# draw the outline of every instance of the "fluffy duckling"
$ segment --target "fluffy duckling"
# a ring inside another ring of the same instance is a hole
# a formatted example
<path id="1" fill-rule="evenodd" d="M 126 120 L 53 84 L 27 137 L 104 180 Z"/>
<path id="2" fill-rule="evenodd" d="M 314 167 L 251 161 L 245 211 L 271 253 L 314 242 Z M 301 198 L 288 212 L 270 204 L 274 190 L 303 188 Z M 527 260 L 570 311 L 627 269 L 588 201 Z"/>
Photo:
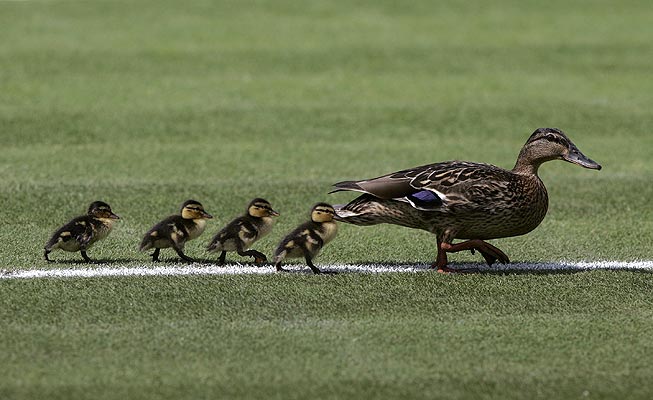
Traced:
<path id="1" fill-rule="evenodd" d="M 190 262 L 196 262 L 190 257 L 186 256 L 183 252 L 184 247 L 187 241 L 194 239 L 200 236 L 205 229 L 207 220 L 214 217 L 207 213 L 200 202 L 193 200 L 186 200 L 181 207 L 180 215 L 173 215 L 164 219 L 151 228 L 145 235 L 138 250 L 143 251 L 153 248 L 155 249 L 151 256 L 153 261 L 159 261 L 159 257 L 160 249 L 171 247 L 174 249 L 181 259 Z"/>
<path id="2" fill-rule="evenodd" d="M 322 272 L 312 263 L 312 259 L 317 256 L 321 249 L 337 235 L 337 226 L 334 220 L 335 211 L 333 207 L 326 203 L 318 203 L 312 208 L 311 215 L 311 220 L 299 226 L 282 240 L 275 252 L 275 264 L 277 271 L 285 271 L 282 267 L 282 261 L 286 258 L 295 258 L 304 257 L 307 264 L 316 275 Z"/>
<path id="3" fill-rule="evenodd" d="M 96 241 L 106 238 L 113 226 L 114 221 L 121 218 L 112 212 L 111 208 L 107 203 L 100 201 L 96 201 L 90 204 L 86 215 L 79 216 L 73 219 L 58 229 L 46 244 L 44 250 L 44 257 L 46 261 L 51 261 L 48 256 L 51 251 L 58 249 L 70 252 L 75 252 L 80 251 L 81 255 L 86 262 L 93 262 L 88 256 L 86 252 Z"/>
<path id="4" fill-rule="evenodd" d="M 273 225 L 273 217 L 278 216 L 278 212 L 272 209 L 271 205 L 267 200 L 260 198 L 256 198 L 249 203 L 246 213 L 232 221 L 214 236 L 207 248 L 208 252 L 214 252 L 221 251 L 219 259 L 220 264 L 224 264 L 227 251 L 235 251 L 242 257 L 248 256 L 253 257 L 256 263 L 266 262 L 267 258 L 264 254 L 256 250 L 247 250 L 253 243 L 269 233 Z"/>

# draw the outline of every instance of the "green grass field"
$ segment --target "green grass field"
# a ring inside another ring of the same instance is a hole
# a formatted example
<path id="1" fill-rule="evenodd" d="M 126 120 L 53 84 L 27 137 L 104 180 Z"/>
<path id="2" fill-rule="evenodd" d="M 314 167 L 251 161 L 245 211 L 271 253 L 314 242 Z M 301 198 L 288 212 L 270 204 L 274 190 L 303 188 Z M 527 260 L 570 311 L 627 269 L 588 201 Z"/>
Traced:
<path id="1" fill-rule="evenodd" d="M 52 253 L 65 263 L 49 264 L 42 260 L 42 246 L 57 226 L 83 212 L 92 200 L 105 200 L 123 218 L 109 237 L 88 252 L 112 267 L 153 265 L 136 249 L 142 234 L 161 217 L 174 213 L 186 198 L 198 199 L 215 217 L 202 237 L 186 246 L 188 255 L 209 258 L 203 249 L 212 235 L 257 196 L 266 197 L 282 214 L 273 232 L 255 246 L 269 255 L 285 232 L 304 220 L 314 202 L 348 202 L 351 193 L 326 194 L 334 182 L 375 176 L 413 166 L 452 159 L 482 161 L 509 168 L 533 129 L 550 126 L 562 128 L 586 155 L 604 165 L 599 173 L 561 162 L 546 163 L 540 170 L 550 196 L 549 214 L 540 227 L 526 236 L 492 241 L 517 262 L 653 260 L 653 165 L 651 161 L 653 110 L 653 9 L 647 1 L 614 2 L 430 2 L 328 2 L 0 1 L 0 271 L 84 267 L 78 254 Z M 449 399 L 652 398 L 653 277 L 649 271 L 620 271 L 447 275 L 425 272 L 412 274 L 266 275 L 0 280 L 0 399 L 244 398 L 445 398 Z M 435 260 L 434 236 L 394 226 L 357 227 L 341 225 L 338 238 L 322 252 L 315 264 L 427 264 Z M 456 263 L 480 263 L 481 256 L 461 253 L 449 257 Z M 172 251 L 161 255 L 174 262 Z"/>

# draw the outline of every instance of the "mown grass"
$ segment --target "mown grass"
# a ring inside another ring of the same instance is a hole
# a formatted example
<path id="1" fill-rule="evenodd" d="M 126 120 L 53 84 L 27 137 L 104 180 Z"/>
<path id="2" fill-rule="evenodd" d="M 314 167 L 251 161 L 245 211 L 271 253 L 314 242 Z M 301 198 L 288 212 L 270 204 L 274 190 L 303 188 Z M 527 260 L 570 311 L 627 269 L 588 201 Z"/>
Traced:
<path id="1" fill-rule="evenodd" d="M 203 237 L 187 245 L 189 255 L 202 258 L 207 240 L 254 197 L 267 197 L 282 214 L 273 232 L 256 247 L 269 254 L 284 233 L 306 218 L 311 205 L 318 201 L 345 202 L 349 194 L 326 194 L 335 181 L 376 176 L 412 166 L 449 159 L 467 159 L 511 167 L 522 144 L 536 127 L 555 126 L 564 129 L 584 153 L 604 165 L 603 171 L 588 171 L 559 161 L 540 168 L 550 195 L 550 212 L 540 227 L 526 236 L 494 241 L 516 261 L 653 259 L 652 165 L 650 161 L 653 83 L 649 77 L 652 51 L 651 7 L 644 0 L 622 2 L 447 2 L 201 2 L 0 2 L 0 139 L 0 269 L 60 268 L 42 261 L 42 246 L 57 226 L 83 212 L 92 200 L 105 199 L 123 219 L 111 235 L 88 253 L 93 257 L 120 265 L 147 264 L 148 256 L 135 251 L 141 235 L 159 218 L 175 212 L 183 199 L 197 198 L 215 215 Z M 0 398 L 105 398 L 314 397 L 579 398 L 650 397 L 650 308 L 650 274 L 612 271 L 575 274 L 451 276 L 424 274 L 393 276 L 305 276 L 142 278 L 0 281 L 2 334 Z M 435 254 L 432 235 L 391 226 L 364 228 L 342 226 L 338 238 L 320 255 L 319 263 L 431 263 Z M 479 255 L 457 254 L 450 259 L 460 262 L 480 261 Z M 80 255 L 57 253 L 52 257 L 70 262 Z"/>
<path id="2" fill-rule="evenodd" d="M 352 274 L 318 277 L 305 275 L 98 279 L 78 280 L 35 280 L 3 282 L 2 317 L 6 322 L 1 338 L 11 352 L 2 351 L 3 398 L 202 398 L 376 398 L 524 398 L 645 398 L 650 395 L 652 343 L 650 337 L 653 280 L 645 273 L 606 271 L 563 275 L 547 274 L 443 276 L 427 273 L 376 276 Z"/>

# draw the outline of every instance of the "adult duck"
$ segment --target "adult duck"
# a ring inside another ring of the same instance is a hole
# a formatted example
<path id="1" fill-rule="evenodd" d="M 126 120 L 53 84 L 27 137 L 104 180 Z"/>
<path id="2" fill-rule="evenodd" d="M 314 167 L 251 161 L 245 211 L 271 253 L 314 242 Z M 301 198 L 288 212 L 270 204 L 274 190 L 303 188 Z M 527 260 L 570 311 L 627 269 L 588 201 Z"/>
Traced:
<path id="1" fill-rule="evenodd" d="M 440 272 L 455 272 L 447 266 L 447 253 L 469 250 L 479 251 L 489 265 L 495 262 L 508 263 L 509 259 L 505 253 L 484 240 L 523 235 L 535 229 L 545 217 L 548 207 L 548 195 L 544 184 L 538 176 L 538 169 L 543 162 L 554 160 L 564 160 L 586 168 L 600 170 L 602 166 L 585 156 L 561 130 L 554 128 L 541 128 L 534 131 L 521 150 L 513 170 L 508 170 L 487 164 L 462 161 L 450 161 L 426 165 L 391 173 L 377 178 L 336 183 L 334 191 L 354 191 L 364 193 L 348 204 L 336 206 L 336 220 L 357 225 L 371 225 L 387 223 L 428 231 L 436 235 L 438 247 L 437 259 L 432 266 Z M 456 239 L 467 239 L 459 243 L 452 243 Z"/>

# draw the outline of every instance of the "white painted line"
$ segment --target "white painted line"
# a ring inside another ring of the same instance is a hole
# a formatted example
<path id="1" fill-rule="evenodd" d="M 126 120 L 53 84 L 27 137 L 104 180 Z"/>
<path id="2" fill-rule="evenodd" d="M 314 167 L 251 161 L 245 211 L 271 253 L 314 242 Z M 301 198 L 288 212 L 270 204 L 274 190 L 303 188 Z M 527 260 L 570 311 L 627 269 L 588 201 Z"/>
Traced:
<path id="1" fill-rule="evenodd" d="M 225 266 L 220 266 L 201 264 L 172 264 L 164 266 L 86 267 L 61 269 L 54 267 L 50 269 L 18 270 L 0 270 L 0 279 L 72 278 L 112 277 L 133 276 L 174 276 L 197 275 L 235 275 L 258 274 L 271 274 L 276 272 L 272 266 L 255 266 L 248 264 L 233 264 Z M 609 261 L 581 262 L 563 262 L 531 263 L 517 263 L 488 266 L 484 264 L 452 264 L 451 267 L 462 271 L 485 272 L 530 272 L 602 270 L 628 270 L 653 271 L 653 261 L 635 261 L 631 262 Z M 428 265 L 422 265 L 408 264 L 404 265 L 384 264 L 344 264 L 322 265 L 317 267 L 328 272 L 367 273 L 375 274 L 380 273 L 412 273 L 432 271 Z M 283 266 L 294 272 L 311 273 L 308 268 L 299 264 Z"/>

